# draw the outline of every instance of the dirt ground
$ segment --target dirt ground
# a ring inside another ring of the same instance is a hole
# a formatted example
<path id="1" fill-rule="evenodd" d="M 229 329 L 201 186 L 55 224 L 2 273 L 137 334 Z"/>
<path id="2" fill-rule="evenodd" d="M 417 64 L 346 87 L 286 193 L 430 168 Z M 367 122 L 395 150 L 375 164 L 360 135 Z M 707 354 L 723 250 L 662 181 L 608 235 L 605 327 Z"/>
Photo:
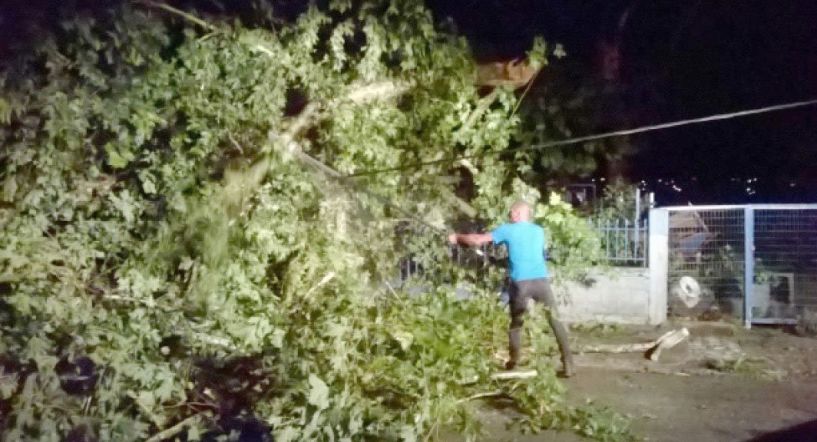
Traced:
<path id="1" fill-rule="evenodd" d="M 691 333 L 685 342 L 663 353 L 659 361 L 653 363 L 639 353 L 615 354 L 577 354 L 578 373 L 576 377 L 566 380 L 569 400 L 578 404 L 590 399 L 631 417 L 633 433 L 646 440 L 666 442 L 753 441 L 817 442 L 817 338 L 800 337 L 779 328 L 755 328 L 747 330 L 736 324 L 705 322 L 674 322 L 658 327 L 587 327 L 574 330 L 571 337 L 577 347 L 596 344 L 649 342 L 669 330 L 687 327 Z M 508 440 L 569 442 L 584 440 L 574 434 L 551 432 L 535 435 L 523 435 L 504 429 L 511 416 L 508 411 L 485 408 L 482 419 L 487 432 L 483 440 L 500 441 Z"/>

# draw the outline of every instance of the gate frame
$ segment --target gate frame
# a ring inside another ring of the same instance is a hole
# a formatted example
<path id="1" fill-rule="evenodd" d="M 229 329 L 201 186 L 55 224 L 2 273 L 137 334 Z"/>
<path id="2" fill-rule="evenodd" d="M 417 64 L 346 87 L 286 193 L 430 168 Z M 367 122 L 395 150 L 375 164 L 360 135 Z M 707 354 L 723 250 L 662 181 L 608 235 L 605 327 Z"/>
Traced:
<path id="1" fill-rule="evenodd" d="M 753 293 L 754 277 L 754 257 L 755 253 L 754 234 L 755 223 L 754 216 L 756 210 L 817 210 L 817 204 L 746 204 L 742 205 L 704 205 L 668 206 L 650 209 L 649 216 L 649 250 L 650 298 L 656 305 L 650 305 L 650 317 L 666 319 L 668 301 L 669 239 L 669 212 L 712 210 L 737 210 L 742 209 L 744 214 L 744 290 L 743 323 L 745 328 L 751 328 L 753 321 L 751 309 Z M 663 303 L 663 317 L 657 310 L 661 308 Z M 757 324 L 770 323 L 765 321 L 758 321 Z"/>

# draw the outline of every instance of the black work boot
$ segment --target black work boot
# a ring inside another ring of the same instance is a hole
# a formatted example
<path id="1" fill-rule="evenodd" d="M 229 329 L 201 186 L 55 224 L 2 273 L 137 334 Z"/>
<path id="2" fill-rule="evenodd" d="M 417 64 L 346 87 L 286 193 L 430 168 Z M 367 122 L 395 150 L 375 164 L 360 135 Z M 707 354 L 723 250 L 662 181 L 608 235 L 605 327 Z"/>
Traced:
<path id="1" fill-rule="evenodd" d="M 573 362 L 572 357 L 568 358 L 562 358 L 562 370 L 557 373 L 558 376 L 564 378 L 569 378 L 575 375 L 575 366 Z"/>
<path id="2" fill-rule="evenodd" d="M 518 327 L 509 329 L 509 360 L 506 362 L 505 367 L 506 370 L 511 370 L 515 368 L 519 360 L 521 343 L 521 329 Z"/>

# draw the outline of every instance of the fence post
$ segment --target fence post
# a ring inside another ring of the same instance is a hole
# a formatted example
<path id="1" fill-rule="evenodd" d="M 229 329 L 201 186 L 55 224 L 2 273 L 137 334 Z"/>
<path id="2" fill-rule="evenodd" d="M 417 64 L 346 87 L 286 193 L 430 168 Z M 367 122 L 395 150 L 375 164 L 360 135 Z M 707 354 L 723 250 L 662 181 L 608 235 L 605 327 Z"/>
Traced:
<path id="1" fill-rule="evenodd" d="M 665 209 L 651 209 L 649 213 L 649 233 L 648 246 L 649 280 L 650 288 L 648 306 L 648 316 L 650 324 L 657 325 L 667 320 L 668 295 L 669 231 L 669 211 Z"/>
<path id="2" fill-rule="evenodd" d="M 632 247 L 634 241 L 632 238 L 632 234 L 634 227 L 631 227 L 630 220 L 625 220 L 625 232 L 624 236 L 625 246 L 624 245 L 626 259 L 630 259 L 633 255 L 631 255 Z"/>
<path id="3" fill-rule="evenodd" d="M 636 186 L 635 193 L 635 202 L 634 225 L 633 223 L 635 235 L 633 250 L 634 250 L 633 257 L 638 257 L 637 252 L 639 248 L 639 234 L 638 230 L 641 208 L 641 189 Z"/>
<path id="4" fill-rule="evenodd" d="M 644 219 L 642 223 L 641 230 L 642 228 L 641 234 L 643 234 L 641 255 L 642 257 L 642 267 L 649 267 L 649 252 L 650 254 L 649 245 L 649 223 L 648 219 Z"/>
<path id="5" fill-rule="evenodd" d="M 751 206 L 744 207 L 744 254 L 745 258 L 744 265 L 744 323 L 745 328 L 751 328 L 752 318 L 753 293 L 754 279 L 754 210 Z"/>

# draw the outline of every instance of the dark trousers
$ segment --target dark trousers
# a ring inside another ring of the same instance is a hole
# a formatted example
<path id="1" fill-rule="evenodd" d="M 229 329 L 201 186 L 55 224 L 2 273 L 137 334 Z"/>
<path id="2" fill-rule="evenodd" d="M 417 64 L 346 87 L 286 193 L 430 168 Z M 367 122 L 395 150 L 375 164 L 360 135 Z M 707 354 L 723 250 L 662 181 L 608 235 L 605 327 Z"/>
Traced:
<path id="1" fill-rule="evenodd" d="M 569 348 L 567 331 L 563 324 L 557 319 L 555 298 L 547 278 L 536 279 L 511 282 L 509 293 L 510 297 L 510 313 L 511 321 L 509 333 L 510 349 L 510 357 L 512 362 L 518 362 L 521 344 L 521 329 L 524 321 L 523 317 L 527 309 L 529 298 L 543 304 L 547 309 L 547 317 L 560 349 L 562 362 L 565 369 L 570 369 L 573 365 L 572 356 Z"/>

